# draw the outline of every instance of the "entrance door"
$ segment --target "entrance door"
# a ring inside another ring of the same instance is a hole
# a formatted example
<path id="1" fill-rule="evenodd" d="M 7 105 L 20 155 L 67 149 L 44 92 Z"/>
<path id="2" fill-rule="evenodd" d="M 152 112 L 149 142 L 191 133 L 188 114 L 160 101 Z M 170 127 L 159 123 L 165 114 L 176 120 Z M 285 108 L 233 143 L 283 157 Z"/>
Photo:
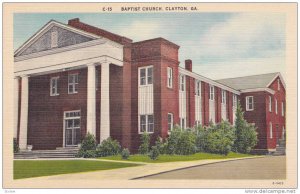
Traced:
<path id="1" fill-rule="evenodd" d="M 80 142 L 80 111 L 67 111 L 69 112 L 65 112 L 65 116 L 64 120 L 65 124 L 65 146 L 77 146 Z"/>

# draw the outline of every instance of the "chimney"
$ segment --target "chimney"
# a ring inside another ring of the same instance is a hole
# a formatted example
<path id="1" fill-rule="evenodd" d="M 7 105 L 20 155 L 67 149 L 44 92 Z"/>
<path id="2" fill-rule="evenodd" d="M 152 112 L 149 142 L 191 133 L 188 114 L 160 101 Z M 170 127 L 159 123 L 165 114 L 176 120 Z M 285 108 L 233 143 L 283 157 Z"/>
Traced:
<path id="1" fill-rule="evenodd" d="M 185 61 L 185 69 L 192 72 L 192 60 L 188 59 L 186 60 Z"/>
<path id="2" fill-rule="evenodd" d="M 68 25 L 72 25 L 71 26 L 74 24 L 80 23 L 80 22 L 79 18 L 76 18 L 68 20 Z"/>

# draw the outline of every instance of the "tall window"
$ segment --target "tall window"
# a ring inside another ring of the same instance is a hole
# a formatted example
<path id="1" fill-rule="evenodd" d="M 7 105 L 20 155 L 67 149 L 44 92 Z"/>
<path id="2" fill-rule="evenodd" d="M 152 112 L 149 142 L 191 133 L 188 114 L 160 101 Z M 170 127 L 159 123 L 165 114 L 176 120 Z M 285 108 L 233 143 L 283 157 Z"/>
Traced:
<path id="1" fill-rule="evenodd" d="M 233 94 L 233 106 L 236 107 L 237 107 L 237 95 L 235 94 Z"/>
<path id="2" fill-rule="evenodd" d="M 50 96 L 55 96 L 59 95 L 58 90 L 58 81 L 59 77 L 52 77 L 50 80 Z"/>
<path id="3" fill-rule="evenodd" d="M 179 78 L 180 81 L 179 88 L 180 91 L 185 91 L 185 76 L 184 75 L 180 75 Z"/>
<path id="4" fill-rule="evenodd" d="M 153 83 L 153 68 L 152 66 L 148 66 L 148 67 L 139 68 L 139 80 L 140 78 L 139 84 L 142 85 L 149 85 Z"/>
<path id="5" fill-rule="evenodd" d="M 173 86 L 173 69 L 171 67 L 167 67 L 167 78 L 168 76 L 167 82 L 167 86 L 168 88 L 172 88 Z"/>
<path id="6" fill-rule="evenodd" d="M 272 98 L 273 97 L 269 96 L 269 112 L 272 112 Z"/>
<path id="7" fill-rule="evenodd" d="M 168 131 L 171 131 L 173 128 L 173 114 L 172 113 L 168 113 Z"/>
<path id="8" fill-rule="evenodd" d="M 185 118 L 180 118 L 180 125 L 181 129 L 185 129 L 186 127 L 185 128 L 186 125 Z"/>
<path id="9" fill-rule="evenodd" d="M 214 100 L 214 86 L 210 85 L 210 100 Z"/>
<path id="10" fill-rule="evenodd" d="M 226 91 L 224 90 L 222 90 L 222 103 L 225 104 L 226 104 Z"/>
<path id="11" fill-rule="evenodd" d="M 270 139 L 274 138 L 273 137 L 273 133 L 272 124 L 270 121 L 269 125 L 270 135 Z"/>
<path id="12" fill-rule="evenodd" d="M 284 102 L 282 102 L 281 105 L 282 106 L 281 109 L 281 115 L 284 116 Z"/>
<path id="13" fill-rule="evenodd" d="M 201 96 L 201 81 L 197 80 L 195 82 L 195 95 L 197 96 Z"/>
<path id="14" fill-rule="evenodd" d="M 246 99 L 246 111 L 250 111 L 254 110 L 254 100 L 253 96 L 247 96 Z"/>
<path id="15" fill-rule="evenodd" d="M 149 133 L 153 133 L 154 131 L 154 119 L 153 115 L 140 115 L 139 120 L 140 118 L 140 126 L 139 130 L 141 133 L 145 132 Z"/>
<path id="16" fill-rule="evenodd" d="M 275 113 L 278 114 L 278 108 L 277 99 L 275 99 Z"/>
<path id="17" fill-rule="evenodd" d="M 68 77 L 68 92 L 69 94 L 78 93 L 78 74 L 69 74 Z"/>
<path id="18" fill-rule="evenodd" d="M 280 89 L 280 79 L 278 79 L 277 82 L 278 88 L 278 92 Z"/>
<path id="19" fill-rule="evenodd" d="M 79 144 L 81 139 L 80 134 L 80 117 L 81 115 L 79 110 L 77 111 L 67 111 L 64 113 L 65 129 L 65 145 L 68 146 L 78 145 Z"/>
<path id="20" fill-rule="evenodd" d="M 51 34 L 51 48 L 54 48 L 58 46 L 58 32 L 56 31 L 52 31 Z"/>

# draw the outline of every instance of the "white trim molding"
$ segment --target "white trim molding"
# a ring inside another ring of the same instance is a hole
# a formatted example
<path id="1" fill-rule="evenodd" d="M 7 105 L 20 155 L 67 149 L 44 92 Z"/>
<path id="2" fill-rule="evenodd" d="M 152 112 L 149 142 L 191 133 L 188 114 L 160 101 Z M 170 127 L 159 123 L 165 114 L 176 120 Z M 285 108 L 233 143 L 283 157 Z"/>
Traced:
<path id="1" fill-rule="evenodd" d="M 29 76 L 25 75 L 21 77 L 22 86 L 20 87 L 22 88 L 21 93 L 21 104 L 20 127 L 19 142 L 19 146 L 21 150 L 26 150 L 27 148 L 27 141 L 28 123 L 28 109 L 29 91 Z"/>
<path id="2" fill-rule="evenodd" d="M 273 95 L 275 94 L 275 91 L 269 88 L 255 88 L 251 89 L 247 89 L 241 90 L 241 93 L 255 92 L 259 92 L 263 91 L 268 92 Z"/>
<path id="3" fill-rule="evenodd" d="M 269 83 L 266 87 L 270 87 L 270 86 L 274 81 L 275 79 L 276 81 L 277 77 L 279 77 L 284 88 L 285 89 L 286 89 L 286 85 L 282 76 L 280 72 L 279 71 L 276 75 L 275 77 L 274 75 L 274 77 Z"/>

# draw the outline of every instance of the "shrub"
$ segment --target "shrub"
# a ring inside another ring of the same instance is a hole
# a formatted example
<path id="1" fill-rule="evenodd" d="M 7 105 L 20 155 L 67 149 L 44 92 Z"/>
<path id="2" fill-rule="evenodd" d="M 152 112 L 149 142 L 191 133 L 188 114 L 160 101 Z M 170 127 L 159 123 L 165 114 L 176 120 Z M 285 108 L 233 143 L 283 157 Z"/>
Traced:
<path id="1" fill-rule="evenodd" d="M 162 138 L 160 137 L 158 137 L 155 143 L 155 145 L 158 149 L 160 154 L 165 154 L 166 152 L 167 143 L 164 143 Z"/>
<path id="2" fill-rule="evenodd" d="M 17 139 L 15 138 L 13 138 L 13 152 L 15 153 L 19 152 L 20 148 L 19 150 L 19 144 L 18 146 Z"/>
<path id="3" fill-rule="evenodd" d="M 152 145 L 151 150 L 148 155 L 150 159 L 155 160 L 157 159 L 160 153 L 159 152 L 159 148 L 157 146 L 153 146 Z"/>
<path id="4" fill-rule="evenodd" d="M 238 101 L 238 104 L 236 114 L 235 129 L 236 127 L 236 139 L 234 143 L 234 150 L 241 153 L 249 153 L 251 150 L 257 143 L 258 142 L 256 129 L 255 126 L 248 123 L 247 122 L 244 118 L 244 112 L 242 111 L 240 103 Z"/>
<path id="5" fill-rule="evenodd" d="M 84 150 L 86 151 L 82 150 L 78 150 L 80 151 L 76 154 L 76 158 L 77 157 L 83 158 L 81 157 L 86 158 L 95 158 L 96 156 L 96 150 Z"/>
<path id="6" fill-rule="evenodd" d="M 209 132 L 208 132 L 207 128 L 203 127 L 201 125 L 195 128 L 196 132 L 195 130 L 196 136 L 196 140 L 195 140 L 197 152 L 205 152 L 207 148 L 207 137 Z"/>
<path id="7" fill-rule="evenodd" d="M 95 136 L 89 133 L 87 133 L 87 134 L 81 143 L 81 145 L 80 149 L 84 151 L 91 150 L 96 150 L 97 144 L 95 137 Z"/>
<path id="8" fill-rule="evenodd" d="M 229 122 L 225 121 L 222 121 L 222 122 L 216 125 L 214 125 L 210 126 L 208 130 L 209 130 L 207 137 L 207 144 L 205 149 L 207 152 L 226 155 L 231 151 L 235 138 L 235 128 L 231 126 Z"/>
<path id="9" fill-rule="evenodd" d="M 121 153 L 122 159 L 127 160 L 129 157 L 130 156 L 130 152 L 128 148 L 124 148 Z"/>
<path id="10" fill-rule="evenodd" d="M 150 135 L 148 133 L 144 132 L 141 136 L 141 145 L 139 146 L 139 150 L 138 150 L 140 154 L 144 154 L 143 155 L 148 153 L 149 152 L 150 142 Z"/>
<path id="11" fill-rule="evenodd" d="M 118 141 L 113 139 L 109 137 L 110 138 L 106 138 L 108 139 L 102 141 L 101 144 L 98 145 L 96 150 L 96 154 L 98 157 L 102 157 L 116 155 L 120 153 L 121 147 Z"/>
<path id="12" fill-rule="evenodd" d="M 167 140 L 166 145 L 165 151 L 168 155 L 169 154 L 187 155 L 194 154 L 196 151 L 196 137 L 195 133 L 191 130 L 188 129 L 184 130 L 183 130 L 177 126 L 176 125 L 172 131 L 171 131 L 170 135 Z"/>

